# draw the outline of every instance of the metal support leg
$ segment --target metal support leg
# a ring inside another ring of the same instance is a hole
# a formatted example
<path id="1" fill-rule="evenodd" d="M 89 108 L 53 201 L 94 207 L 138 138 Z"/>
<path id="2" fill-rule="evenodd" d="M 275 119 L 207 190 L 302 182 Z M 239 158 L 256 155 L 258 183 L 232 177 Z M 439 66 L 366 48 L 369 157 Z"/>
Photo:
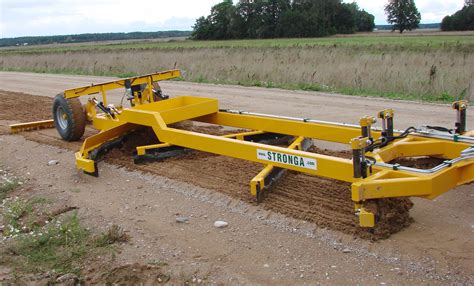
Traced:
<path id="1" fill-rule="evenodd" d="M 393 137 L 394 133 L 394 121 L 393 123 L 394 111 L 391 109 L 387 109 L 380 112 L 379 112 L 378 116 L 382 121 L 382 126 L 383 130 L 382 132 L 382 136 L 387 137 Z"/>
<path id="2" fill-rule="evenodd" d="M 455 125 L 455 133 L 461 135 L 462 135 L 467 132 L 466 131 L 466 127 L 467 113 L 468 102 L 464 100 L 462 100 L 453 103 L 453 107 L 457 112 L 457 119 Z"/>
<path id="3" fill-rule="evenodd" d="M 371 141 L 373 140 L 371 132 L 372 125 L 377 122 L 376 121 L 374 117 L 368 116 L 369 117 L 364 117 L 360 119 L 360 122 L 362 137 L 366 137 L 370 139 Z"/>
<path id="4" fill-rule="evenodd" d="M 366 178 L 367 176 L 367 164 L 365 158 L 365 149 L 368 145 L 370 141 L 369 142 L 369 138 L 365 137 L 359 137 L 351 140 L 351 144 L 353 153 L 353 166 L 354 178 Z"/>

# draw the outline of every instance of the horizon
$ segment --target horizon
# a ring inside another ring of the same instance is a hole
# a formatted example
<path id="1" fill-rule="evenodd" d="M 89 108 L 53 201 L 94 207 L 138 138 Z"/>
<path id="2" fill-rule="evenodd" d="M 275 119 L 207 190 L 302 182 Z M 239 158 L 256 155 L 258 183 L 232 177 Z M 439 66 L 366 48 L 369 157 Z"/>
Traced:
<path id="1" fill-rule="evenodd" d="M 191 31 L 196 19 L 201 16 L 207 16 L 212 6 L 222 1 L 218 0 L 207 0 L 203 1 L 179 0 L 172 3 L 167 2 L 160 6 L 154 0 L 137 0 L 136 10 L 144 13 L 130 13 L 126 0 L 55 0 L 0 0 L 0 39 L 26 37 L 113 33 L 153 32 L 164 31 Z M 422 16 L 422 24 L 435 24 L 440 23 L 443 17 L 452 14 L 463 7 L 465 1 L 461 0 L 440 1 L 418 0 L 417 6 Z M 356 2 L 360 8 L 374 15 L 376 25 L 387 25 L 385 13 L 383 7 L 386 1 L 359 0 L 358 1 L 344 0 L 345 3 Z M 150 6 L 164 7 L 157 10 L 157 17 L 144 17 L 140 15 L 148 15 Z M 189 9 L 181 9 L 183 5 Z"/>
<path id="2" fill-rule="evenodd" d="M 176 31 L 183 32 L 192 32 L 192 29 L 188 30 L 168 30 L 148 31 L 140 31 L 120 32 L 92 32 L 88 33 L 70 34 L 57 34 L 53 35 L 37 36 L 20 36 L 16 37 L 0 38 L 0 40 L 3 39 L 14 39 L 18 38 L 39 37 L 51 37 L 72 36 L 77 35 L 98 34 L 117 34 L 124 33 L 122 34 L 141 33 L 149 33 L 170 32 Z M 420 23 L 420 25 L 437 25 L 442 23 Z M 376 28 L 378 26 L 394 26 L 391 24 L 376 24 Z"/>

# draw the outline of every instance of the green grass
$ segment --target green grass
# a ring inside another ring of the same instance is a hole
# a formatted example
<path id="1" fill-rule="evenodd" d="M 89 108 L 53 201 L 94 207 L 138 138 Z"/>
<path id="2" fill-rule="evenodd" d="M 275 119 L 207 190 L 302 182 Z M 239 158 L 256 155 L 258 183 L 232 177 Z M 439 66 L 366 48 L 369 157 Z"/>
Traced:
<path id="1" fill-rule="evenodd" d="M 7 171 L 1 171 L 5 173 L 1 174 L 4 177 L 0 177 L 0 202 L 4 200 L 10 192 L 14 191 L 16 188 L 22 184 L 21 179 L 13 175 L 7 173 Z M 0 169 L 4 169 L 3 165 L 1 163 L 0 165 Z"/>
<path id="2" fill-rule="evenodd" d="M 47 53 L 76 52 L 122 50 L 185 49 L 220 48 L 275 48 L 332 46 L 340 48 L 360 49 L 377 51 L 381 52 L 385 51 L 402 50 L 416 51 L 451 50 L 470 53 L 474 50 L 474 36 L 468 35 L 434 35 L 412 36 L 400 36 L 396 34 L 387 35 L 369 36 L 365 35 L 346 37 L 309 38 L 275 39 L 238 40 L 216 41 L 193 41 L 189 40 L 183 41 L 155 42 L 110 43 L 104 44 L 98 43 L 95 45 L 61 45 L 35 46 L 15 48 L 8 48 L 0 49 L 0 54 Z"/>
<path id="3" fill-rule="evenodd" d="M 76 215 L 72 215 L 64 220 L 63 222 L 53 221 L 44 227 L 40 228 L 29 234 L 22 235 L 15 239 L 8 248 L 13 257 L 10 257 L 9 262 L 21 270 L 31 272 L 43 272 L 53 270 L 58 273 L 80 273 L 79 263 L 87 252 L 88 244 L 90 235 L 88 231 L 80 225 L 79 221 Z"/>
<path id="4" fill-rule="evenodd" d="M 44 273 L 52 270 L 58 275 L 69 273 L 80 275 L 83 262 L 91 254 L 103 253 L 107 250 L 114 250 L 113 244 L 117 242 L 124 242 L 129 238 L 120 227 L 116 226 L 97 236 L 94 235 L 81 224 L 76 213 L 69 215 L 59 216 L 50 220 L 43 225 L 38 225 L 38 218 L 37 213 L 49 208 L 50 200 L 41 198 L 24 199 L 16 197 L 5 199 L 2 203 L 0 210 L 1 223 L 5 226 L 2 234 L 4 241 L 0 253 L 0 264 L 6 265 L 19 273 Z"/>
<path id="5" fill-rule="evenodd" d="M 14 178 L 15 179 L 8 179 L 1 183 L 0 184 L 0 201 L 4 200 L 8 194 L 8 193 L 12 192 L 15 188 L 19 186 L 19 180 Z"/>

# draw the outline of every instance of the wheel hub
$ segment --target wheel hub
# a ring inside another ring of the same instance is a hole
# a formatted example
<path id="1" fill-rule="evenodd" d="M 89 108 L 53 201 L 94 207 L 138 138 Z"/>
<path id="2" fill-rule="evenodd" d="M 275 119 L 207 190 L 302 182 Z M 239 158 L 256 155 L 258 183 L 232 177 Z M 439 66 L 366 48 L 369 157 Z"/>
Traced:
<path id="1" fill-rule="evenodd" d="M 57 115 L 59 126 L 60 124 L 61 129 L 66 129 L 68 126 L 68 116 L 65 111 L 60 105 L 57 110 L 58 116 Z"/>

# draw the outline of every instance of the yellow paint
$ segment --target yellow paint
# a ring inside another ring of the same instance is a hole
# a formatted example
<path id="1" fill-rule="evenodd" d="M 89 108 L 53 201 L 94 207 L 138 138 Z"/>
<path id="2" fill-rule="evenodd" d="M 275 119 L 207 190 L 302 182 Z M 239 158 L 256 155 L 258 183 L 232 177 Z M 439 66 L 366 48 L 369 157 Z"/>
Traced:
<path id="1" fill-rule="evenodd" d="M 35 130 L 49 128 L 53 128 L 55 127 L 54 120 L 50 119 L 52 120 L 47 120 L 31 122 L 26 123 L 14 124 L 10 125 L 10 133 L 13 134 L 18 133 L 24 131 Z"/>

